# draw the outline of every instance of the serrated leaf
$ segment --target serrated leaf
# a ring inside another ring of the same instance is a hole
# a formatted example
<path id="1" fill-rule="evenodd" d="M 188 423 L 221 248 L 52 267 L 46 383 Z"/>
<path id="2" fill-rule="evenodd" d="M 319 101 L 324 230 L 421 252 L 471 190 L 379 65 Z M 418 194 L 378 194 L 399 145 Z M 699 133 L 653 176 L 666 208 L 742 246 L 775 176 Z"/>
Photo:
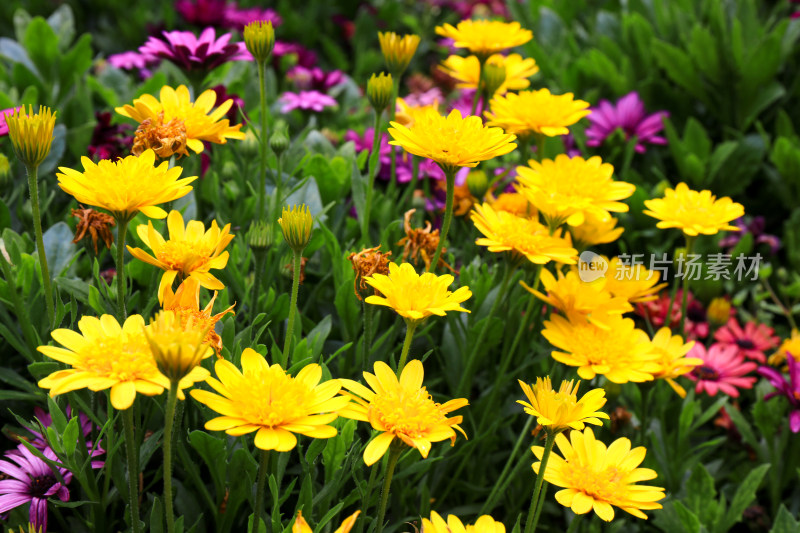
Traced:
<path id="1" fill-rule="evenodd" d="M 756 496 L 756 493 L 763 479 L 771 465 L 767 463 L 754 468 L 747 475 L 744 480 L 740 482 L 723 520 L 715 524 L 714 531 L 720 533 L 729 531 L 732 526 L 741 520 L 744 510 L 752 503 Z"/>

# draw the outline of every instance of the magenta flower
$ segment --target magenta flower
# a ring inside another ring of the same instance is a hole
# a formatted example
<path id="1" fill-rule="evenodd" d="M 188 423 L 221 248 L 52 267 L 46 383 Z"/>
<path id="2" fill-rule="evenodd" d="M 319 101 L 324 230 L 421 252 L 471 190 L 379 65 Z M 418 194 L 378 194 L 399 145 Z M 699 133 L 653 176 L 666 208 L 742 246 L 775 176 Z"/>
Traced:
<path id="1" fill-rule="evenodd" d="M 246 60 L 251 62 L 252 58 L 243 42 L 229 44 L 232 34 L 224 34 L 217 39 L 214 28 L 208 27 L 197 37 L 192 32 L 184 31 L 162 31 L 164 38 L 150 37 L 146 43 L 138 49 L 142 55 L 166 59 L 187 70 L 210 70 L 228 61 Z"/>
<path id="2" fill-rule="evenodd" d="M 714 338 L 718 344 L 736 347 L 739 354 L 762 363 L 766 363 L 765 351 L 778 347 L 779 338 L 773 335 L 774 329 L 764 324 L 757 324 L 752 321 L 746 323 L 744 329 L 740 326 L 735 318 L 730 318 L 726 325 L 715 331 Z"/>
<path id="3" fill-rule="evenodd" d="M 114 160 L 125 155 L 130 151 L 130 147 L 132 143 L 132 137 L 130 134 L 131 126 L 126 124 L 112 125 L 111 122 L 113 118 L 111 112 L 95 112 L 95 117 L 97 121 L 92 136 L 90 143 L 87 149 L 89 157 L 96 161 L 106 159 Z"/>
<path id="4" fill-rule="evenodd" d="M 5 513 L 30 501 L 29 520 L 34 527 L 41 528 L 42 533 L 47 531 L 47 499 L 54 496 L 63 501 L 69 501 L 69 492 L 66 486 L 72 479 L 72 473 L 63 468 L 59 468 L 59 473 L 64 483 L 59 482 L 55 474 L 49 465 L 31 453 L 24 445 L 20 444 L 16 450 L 5 455 L 8 460 L 0 460 L 0 473 L 6 477 L 0 481 L 0 513 Z M 49 448 L 45 448 L 42 453 L 46 458 L 57 461 L 55 453 Z"/>
<path id="5" fill-rule="evenodd" d="M 83 413 L 79 413 L 78 419 L 86 444 L 88 453 L 93 457 L 97 457 L 104 454 L 105 450 L 98 445 L 96 449 L 93 443 L 89 438 L 93 428 L 93 425 L 87 416 Z M 38 431 L 38 427 L 26 427 L 34 437 L 29 441 L 31 445 L 44 453 L 46 450 L 50 449 L 49 445 L 44 435 Z M 34 407 L 34 417 L 39 420 L 45 429 L 52 425 L 52 420 L 51 415 L 39 407 Z M 91 461 L 91 468 L 100 468 L 104 465 L 104 461 Z M 68 419 L 72 417 L 72 411 L 69 405 L 66 410 L 66 415 Z M 17 455 L 18 452 L 12 451 L 8 455 Z"/>
<path id="6" fill-rule="evenodd" d="M 696 382 L 696 390 L 698 394 L 704 391 L 711 396 L 716 395 L 719 391 L 735 398 L 739 396 L 739 389 L 751 389 L 758 378 L 745 376 L 757 368 L 757 364 L 752 362 L 745 362 L 744 356 L 739 354 L 736 346 L 718 344 L 714 344 L 707 350 L 701 343 L 696 342 L 693 348 L 688 352 L 687 357 L 703 359 L 703 364 L 694 368 L 686 377 Z"/>
<path id="7" fill-rule="evenodd" d="M 294 55 L 295 59 L 294 64 L 300 65 L 309 68 L 315 66 L 317 62 L 317 57 L 315 53 L 299 44 L 280 41 L 276 41 L 273 50 L 272 56 L 275 63 L 279 63 L 282 57 Z"/>
<path id="8" fill-rule="evenodd" d="M 758 373 L 767 379 L 777 390 L 765 396 L 763 400 L 768 400 L 777 396 L 782 396 L 788 399 L 792 408 L 789 418 L 790 428 L 793 433 L 798 433 L 800 430 L 800 365 L 790 353 L 787 357 L 789 372 L 789 381 L 779 372 L 772 367 L 763 366 L 758 369 Z"/>
<path id="9" fill-rule="evenodd" d="M 109 64 L 117 68 L 128 71 L 137 71 L 141 79 L 148 79 L 152 74 L 152 68 L 156 66 L 160 63 L 161 59 L 158 57 L 140 53 L 136 51 L 128 51 L 118 54 L 110 55 L 107 59 Z"/>
<path id="10" fill-rule="evenodd" d="M 663 129 L 663 119 L 670 115 L 665 111 L 660 111 L 650 115 L 646 115 L 645 107 L 637 92 L 634 91 L 619 99 L 615 106 L 606 100 L 602 100 L 597 107 L 591 109 L 591 114 L 587 117 L 592 124 L 585 132 L 587 137 L 587 146 L 598 147 L 619 128 L 623 131 L 626 140 L 636 137 L 637 143 L 635 147 L 636 152 L 645 153 L 645 144 L 654 144 L 663 145 L 667 143 L 666 138 L 655 135 Z"/>
<path id="11" fill-rule="evenodd" d="M 719 241 L 719 246 L 730 253 L 746 234 L 752 234 L 755 244 L 764 244 L 768 245 L 772 254 L 777 253 L 781 246 L 781 241 L 777 236 L 765 233 L 766 226 L 766 222 L 763 216 L 755 216 L 748 222 L 748 218 L 742 217 L 734 221 L 734 225 L 741 229 L 739 231 L 725 232 L 728 234 Z"/>
<path id="12" fill-rule="evenodd" d="M 8 126 L 6 122 L 6 117 L 12 115 L 20 108 L 11 108 L 0 111 L 0 137 L 8 135 L 9 131 Z"/>
<path id="13" fill-rule="evenodd" d="M 322 92 L 326 92 L 331 88 L 345 81 L 343 71 L 337 70 L 326 72 L 318 67 L 307 68 L 301 65 L 297 65 L 289 70 L 285 76 L 291 81 L 298 90 L 314 90 Z"/>
<path id="14" fill-rule="evenodd" d="M 275 28 L 283 22 L 278 13 L 269 8 L 263 8 L 255 7 L 251 8 L 239 9 L 235 3 L 231 3 L 224 9 L 224 22 L 226 27 L 239 30 L 243 29 L 246 25 L 254 21 L 270 21 Z"/>
<path id="15" fill-rule="evenodd" d="M 436 87 L 432 87 L 429 90 L 413 92 L 404 97 L 406 104 L 412 107 L 422 107 L 436 104 L 445 100 L 440 88 Z"/>
<path id="16" fill-rule="evenodd" d="M 321 92 L 312 90 L 313 91 L 300 91 L 299 93 L 285 92 L 280 99 L 283 104 L 281 111 L 283 113 L 288 113 L 295 109 L 306 110 L 317 112 L 322 112 L 325 108 L 334 107 L 338 104 L 335 99 Z"/>

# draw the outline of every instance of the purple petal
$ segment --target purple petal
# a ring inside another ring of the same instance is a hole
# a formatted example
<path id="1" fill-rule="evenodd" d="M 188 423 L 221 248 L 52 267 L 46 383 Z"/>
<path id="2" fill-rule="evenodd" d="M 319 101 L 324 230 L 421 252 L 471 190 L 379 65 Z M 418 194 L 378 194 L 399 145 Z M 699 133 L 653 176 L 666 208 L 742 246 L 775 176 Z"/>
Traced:
<path id="1" fill-rule="evenodd" d="M 800 410 L 793 410 L 789 416 L 790 428 L 793 433 L 798 433 L 800 430 Z"/>
<path id="2" fill-rule="evenodd" d="M 25 494 L 9 494 L 0 496 L 0 513 L 4 513 L 8 511 L 26 503 L 32 500 L 32 496 Z"/>
<path id="3" fill-rule="evenodd" d="M 47 526 L 48 517 L 47 512 L 47 499 L 33 498 L 31 502 L 29 517 L 31 524 L 36 528 L 41 528 L 42 532 L 47 532 Z"/>

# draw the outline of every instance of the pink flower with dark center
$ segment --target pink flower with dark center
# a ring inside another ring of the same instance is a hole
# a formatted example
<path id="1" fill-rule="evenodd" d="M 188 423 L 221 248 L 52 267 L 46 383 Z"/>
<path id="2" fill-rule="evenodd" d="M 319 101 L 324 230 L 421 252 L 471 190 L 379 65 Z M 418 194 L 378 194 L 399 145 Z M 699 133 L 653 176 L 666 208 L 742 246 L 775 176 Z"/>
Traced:
<path id="1" fill-rule="evenodd" d="M 299 90 L 314 90 L 322 92 L 326 92 L 331 88 L 345 81 L 343 71 L 337 70 L 327 72 L 318 67 L 307 68 L 301 65 L 294 66 L 287 72 L 286 76 L 295 86 Z"/>
<path id="2" fill-rule="evenodd" d="M 228 100 L 232 100 L 233 104 L 226 114 L 230 124 L 232 125 L 239 124 L 241 115 L 246 117 L 244 100 L 235 93 L 227 93 L 227 88 L 223 85 L 217 85 L 210 88 L 216 93 L 216 102 L 225 102 Z"/>
<path id="3" fill-rule="evenodd" d="M 702 303 L 689 293 L 687 300 L 686 318 L 685 333 L 687 340 L 703 339 L 707 337 L 710 331 L 709 324 L 707 320 L 707 313 Z M 682 292 L 678 291 L 676 298 L 679 302 L 683 301 L 677 298 L 682 298 Z"/>
<path id="4" fill-rule="evenodd" d="M 283 104 L 281 111 L 283 113 L 288 113 L 296 109 L 320 112 L 329 107 L 334 107 L 338 105 L 335 99 L 323 93 L 316 91 L 300 91 L 299 93 L 285 92 L 280 99 Z"/>
<path id="5" fill-rule="evenodd" d="M 277 12 L 269 8 L 260 8 L 258 7 L 239 9 L 236 3 L 231 3 L 224 9 L 224 23 L 226 27 L 239 30 L 243 29 L 248 24 L 255 21 L 268 21 L 272 23 L 273 27 L 277 27 L 282 23 L 282 19 Z"/>
<path id="6" fill-rule="evenodd" d="M 773 335 L 774 329 L 764 324 L 757 324 L 752 321 L 746 323 L 743 329 L 735 318 L 730 318 L 726 325 L 715 331 L 714 338 L 718 344 L 735 346 L 740 354 L 761 363 L 766 363 L 765 351 L 776 348 L 780 341 L 778 337 Z"/>
<path id="7" fill-rule="evenodd" d="M 20 108 L 11 108 L 0 111 L 0 136 L 4 136 L 8 135 L 9 131 L 8 126 L 6 122 L 6 117 L 14 114 Z"/>
<path id="8" fill-rule="evenodd" d="M 777 390 L 764 396 L 765 401 L 777 396 L 783 396 L 788 400 L 792 408 L 789 417 L 790 428 L 793 433 L 800 433 L 800 365 L 791 354 L 787 359 L 789 374 L 789 381 L 779 372 L 772 367 L 763 366 L 758 369 L 758 373 L 767 379 Z"/>
<path id="9" fill-rule="evenodd" d="M 0 514 L 30 502 L 29 521 L 36 528 L 41 528 L 41 532 L 46 532 L 48 519 L 47 498 L 56 497 L 63 501 L 69 501 L 69 491 L 66 486 L 72 479 L 72 473 L 63 468 L 59 468 L 59 473 L 64 483 L 59 482 L 55 474 L 49 465 L 31 453 L 24 445 L 20 444 L 16 450 L 6 454 L 6 460 L 0 460 L 0 474 L 4 474 L 5 478 L 0 481 Z M 45 448 L 42 453 L 46 458 L 57 461 L 57 457 L 51 448 Z"/>
<path id="10" fill-rule="evenodd" d="M 681 317 L 682 289 L 678 289 L 673 300 L 669 291 L 663 291 L 656 300 L 636 304 L 635 312 L 649 321 L 654 327 L 659 328 L 665 326 L 675 329 L 681 326 Z M 686 336 L 688 340 L 702 339 L 709 335 L 709 329 L 706 312 L 701 302 L 696 299 L 692 293 L 687 294 L 687 311 Z M 672 301 L 672 306 L 670 311 L 670 301 Z"/>
<path id="11" fill-rule="evenodd" d="M 703 359 L 702 363 L 685 376 L 696 382 L 696 390 L 698 394 L 705 391 L 709 395 L 713 396 L 721 392 L 735 398 L 739 396 L 739 389 L 751 389 L 758 378 L 745 376 L 756 369 L 758 365 L 752 362 L 746 362 L 744 356 L 738 353 L 737 346 L 714 344 L 707 350 L 701 343 L 695 343 L 694 347 L 688 352 L 687 357 Z"/>
<path id="12" fill-rule="evenodd" d="M 126 124 L 116 125 L 111 125 L 112 115 L 110 112 L 96 112 L 95 116 L 97 123 L 94 129 L 90 143 L 87 149 L 89 156 L 95 161 L 106 159 L 114 160 L 128 153 L 132 144 L 132 137 L 130 134 L 131 126 Z"/>
<path id="13" fill-rule="evenodd" d="M 591 123 L 590 127 L 586 129 L 587 145 L 594 147 L 599 146 L 618 129 L 622 130 L 626 140 L 636 137 L 637 143 L 635 147 L 636 152 L 645 153 L 645 144 L 653 144 L 662 145 L 667 144 L 667 139 L 656 134 L 663 129 L 663 121 L 669 114 L 665 111 L 660 111 L 647 116 L 644 105 L 637 92 L 632 92 L 619 99 L 615 106 L 606 100 L 602 100 L 597 107 L 591 109 L 591 114 L 587 117 Z"/>
<path id="14" fill-rule="evenodd" d="M 162 31 L 163 39 L 151 36 L 145 44 L 139 48 L 139 52 L 144 55 L 166 59 L 187 70 L 210 70 L 228 61 L 236 61 L 241 60 L 252 61 L 252 57 L 243 42 L 229 44 L 232 34 L 224 34 L 217 39 L 214 28 L 208 27 L 197 37 L 192 32 L 184 31 Z"/>

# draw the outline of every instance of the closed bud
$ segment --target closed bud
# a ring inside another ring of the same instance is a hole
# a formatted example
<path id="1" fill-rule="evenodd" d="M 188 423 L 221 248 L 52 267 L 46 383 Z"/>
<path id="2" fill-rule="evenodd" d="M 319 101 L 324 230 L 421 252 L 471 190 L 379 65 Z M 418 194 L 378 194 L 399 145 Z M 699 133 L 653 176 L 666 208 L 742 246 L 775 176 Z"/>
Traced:
<path id="1" fill-rule="evenodd" d="M 713 299 L 712 300 L 707 309 L 707 317 L 710 323 L 715 327 L 719 327 L 725 325 L 730 317 L 731 311 L 731 305 L 730 301 L 724 298 L 718 297 Z"/>
<path id="2" fill-rule="evenodd" d="M 305 248 L 310 240 L 312 232 L 313 218 L 307 205 L 303 204 L 299 206 L 296 205 L 290 208 L 284 207 L 282 211 L 282 215 L 278 222 L 282 230 L 284 238 L 292 250 L 299 253 Z"/>
<path id="3" fill-rule="evenodd" d="M 480 170 L 474 170 L 469 173 L 467 177 L 467 186 L 471 195 L 480 200 L 482 200 L 488 190 L 489 186 L 488 180 L 485 172 Z"/>
<path id="4" fill-rule="evenodd" d="M 382 72 L 378 75 L 373 74 L 368 81 L 366 93 L 369 101 L 376 113 L 380 114 L 390 106 L 393 89 L 393 82 L 391 74 L 386 74 Z"/>
<path id="5" fill-rule="evenodd" d="M 505 82 L 506 78 L 506 69 L 501 59 L 499 63 L 495 61 L 487 61 L 484 65 L 481 71 L 481 76 L 482 86 L 485 93 L 490 99 L 498 91 Z"/>
<path id="6" fill-rule="evenodd" d="M 243 32 L 244 39 L 247 49 L 258 63 L 263 65 L 268 61 L 272 53 L 275 42 L 275 34 L 271 21 L 263 21 L 259 20 L 246 25 Z"/>
<path id="7" fill-rule="evenodd" d="M 386 66 L 393 75 L 398 76 L 404 72 L 408 66 L 420 42 L 420 37 L 417 35 L 407 35 L 401 36 L 393 32 L 378 32 L 381 51 L 383 55 Z"/>
<path id="8" fill-rule="evenodd" d="M 251 223 L 250 227 L 247 234 L 248 245 L 255 251 L 262 251 L 268 249 L 272 244 L 272 228 L 266 223 L 260 220 Z"/>
<path id="9" fill-rule="evenodd" d="M 183 326 L 179 316 L 172 311 L 161 311 L 145 329 L 145 335 L 150 346 L 159 371 L 173 383 L 179 381 L 188 375 L 205 358 L 210 356 L 213 350 L 204 342 L 206 330 L 198 328 L 192 320 Z"/>
<path id="10" fill-rule="evenodd" d="M 288 134 L 288 126 L 283 121 L 279 121 L 276 125 L 273 132 L 270 137 L 269 142 L 272 150 L 278 157 L 289 148 L 290 142 Z"/>
<path id="11" fill-rule="evenodd" d="M 4 154 L 0 154 L 0 188 L 10 184 L 12 181 L 12 177 L 10 163 L 8 159 Z"/>
<path id="12" fill-rule="evenodd" d="M 23 105 L 15 111 L 13 115 L 6 115 L 6 121 L 11 141 L 17 158 L 27 167 L 38 167 L 49 154 L 52 142 L 56 116 L 49 108 L 40 105 L 39 112 L 34 114 L 31 105 L 27 111 Z"/>
<path id="13" fill-rule="evenodd" d="M 252 129 L 248 128 L 245 132 L 245 138 L 242 142 L 238 144 L 244 156 L 248 158 L 253 158 L 259 156 L 260 146 L 259 141 Z"/>

